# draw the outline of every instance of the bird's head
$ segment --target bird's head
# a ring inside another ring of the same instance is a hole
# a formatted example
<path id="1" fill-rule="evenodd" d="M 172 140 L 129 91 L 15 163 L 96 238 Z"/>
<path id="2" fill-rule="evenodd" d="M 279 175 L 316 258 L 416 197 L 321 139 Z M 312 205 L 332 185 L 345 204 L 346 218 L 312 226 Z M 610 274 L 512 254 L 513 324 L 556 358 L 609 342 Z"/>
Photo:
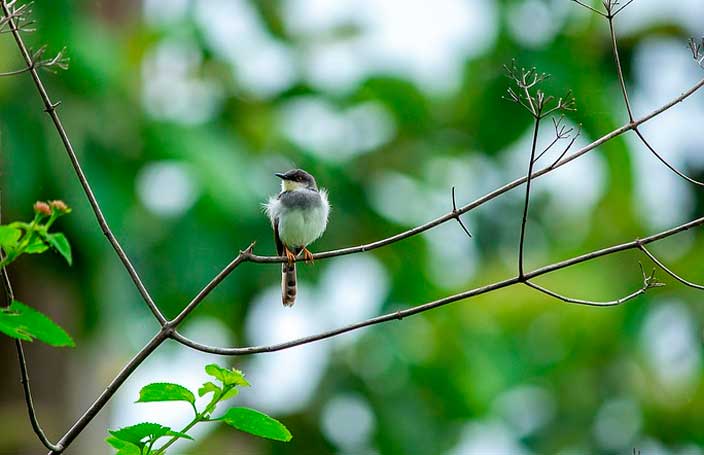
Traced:
<path id="1" fill-rule="evenodd" d="M 317 185 L 315 179 L 312 175 L 301 169 L 293 169 L 283 173 L 274 174 L 282 180 L 282 191 L 293 191 L 301 189 L 306 189 L 317 190 Z"/>

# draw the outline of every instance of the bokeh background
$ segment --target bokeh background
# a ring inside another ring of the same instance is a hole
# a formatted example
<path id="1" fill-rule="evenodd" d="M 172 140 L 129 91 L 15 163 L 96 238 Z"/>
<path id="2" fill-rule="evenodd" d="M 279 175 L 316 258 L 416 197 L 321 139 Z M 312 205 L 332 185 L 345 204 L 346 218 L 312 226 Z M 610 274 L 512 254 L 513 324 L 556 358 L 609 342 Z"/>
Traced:
<path id="1" fill-rule="evenodd" d="M 529 153 L 530 117 L 501 97 L 509 82 L 501 67 L 512 59 L 552 74 L 545 90 L 558 95 L 572 88 L 579 106 L 567 122 L 584 125 L 579 147 L 625 123 L 605 22 L 569 0 L 192 0 L 96 1 L 36 0 L 37 32 L 26 37 L 35 49 L 45 42 L 54 53 L 66 45 L 71 69 L 43 76 L 53 99 L 63 101 L 59 111 L 108 220 L 160 307 L 171 317 L 240 250 L 256 239 L 256 253 L 274 254 L 271 231 L 260 204 L 279 187 L 272 173 L 296 166 L 309 170 L 328 191 L 334 208 L 328 230 L 314 251 L 349 246 L 383 238 L 448 212 L 454 185 L 461 205 L 525 173 Z M 254 386 L 235 400 L 268 412 L 285 422 L 295 436 L 289 445 L 256 439 L 219 425 L 196 429 L 197 441 L 174 446 L 178 454 L 592 454 L 704 454 L 703 295 L 658 274 L 667 284 L 621 307 L 605 309 L 572 306 L 517 286 L 420 315 L 282 352 L 232 359 L 200 354 L 168 341 L 133 375 L 67 453 L 103 454 L 106 430 L 147 419 L 178 428 L 190 419 L 186 405 L 133 403 L 141 386 L 154 381 L 173 381 L 195 388 L 206 379 L 202 367 L 213 361 L 243 369 Z M 27 219 L 35 199 L 65 199 L 75 210 L 57 225 L 72 241 L 76 263 L 69 269 L 57 255 L 24 257 L 9 268 L 18 299 L 47 312 L 77 339 L 76 349 L 52 349 L 36 343 L 26 347 L 40 420 L 55 441 L 158 328 L 98 226 L 28 75 L 0 79 L 1 188 L 3 220 Z M 278 266 L 245 264 L 229 277 L 186 322 L 183 333 L 199 341 L 228 346 L 284 341 L 430 300 L 514 275 L 523 191 L 515 190 L 463 216 L 475 236 L 469 240 L 455 222 L 383 249 L 299 267 L 300 297 L 291 311 L 280 307 Z M 631 134 L 612 141 L 536 183 L 528 226 L 527 261 L 531 268 L 652 233 L 702 215 L 704 193 L 670 173 Z M 625 72 L 637 117 L 663 105 L 704 76 L 687 51 L 686 39 L 704 34 L 702 0 L 636 0 L 616 19 Z M 663 155 L 692 177 L 704 178 L 704 94 L 700 93 L 642 128 Z M 577 298 L 613 299 L 640 287 L 639 253 L 628 252 L 561 271 L 537 281 Z M 0 454 L 44 453 L 28 423 L 12 341 L 0 339 Z M 704 237 L 698 228 L 652 247 L 662 259 L 691 280 L 704 280 Z M 0 36 L 1 70 L 22 67 L 12 39 Z M 540 138 L 543 145 L 552 138 L 549 126 Z"/>

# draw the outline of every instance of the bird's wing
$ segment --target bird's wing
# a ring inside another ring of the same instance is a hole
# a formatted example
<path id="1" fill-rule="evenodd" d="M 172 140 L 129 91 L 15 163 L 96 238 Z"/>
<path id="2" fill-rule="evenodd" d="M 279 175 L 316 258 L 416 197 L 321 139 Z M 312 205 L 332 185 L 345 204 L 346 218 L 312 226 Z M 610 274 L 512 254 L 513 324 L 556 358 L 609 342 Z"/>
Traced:
<path id="1" fill-rule="evenodd" d="M 273 221 L 273 223 L 274 237 L 277 250 L 277 254 L 280 256 L 283 255 L 284 247 L 283 243 L 280 238 L 278 224 L 279 226 L 279 219 L 277 216 Z"/>

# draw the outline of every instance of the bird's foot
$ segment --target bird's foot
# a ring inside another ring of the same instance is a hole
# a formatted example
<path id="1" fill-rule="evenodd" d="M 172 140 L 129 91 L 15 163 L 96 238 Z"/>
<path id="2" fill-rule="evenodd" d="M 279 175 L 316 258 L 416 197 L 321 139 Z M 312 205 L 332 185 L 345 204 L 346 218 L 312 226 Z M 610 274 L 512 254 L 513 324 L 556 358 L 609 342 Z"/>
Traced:
<path id="1" fill-rule="evenodd" d="M 286 247 L 284 245 L 284 249 L 285 255 L 288 261 L 289 266 L 290 265 L 294 264 L 296 257 L 297 256 Z"/>
<path id="2" fill-rule="evenodd" d="M 304 247 L 302 251 L 306 262 L 311 263 L 311 264 L 314 263 L 314 257 L 313 255 L 308 249 Z"/>

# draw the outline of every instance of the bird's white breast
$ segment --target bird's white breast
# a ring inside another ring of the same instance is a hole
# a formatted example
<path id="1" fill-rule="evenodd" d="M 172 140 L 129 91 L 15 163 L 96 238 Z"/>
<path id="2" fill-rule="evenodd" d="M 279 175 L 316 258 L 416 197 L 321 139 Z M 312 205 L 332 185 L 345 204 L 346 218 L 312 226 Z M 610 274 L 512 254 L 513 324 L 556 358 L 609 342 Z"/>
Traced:
<path id="1" fill-rule="evenodd" d="M 271 198 L 266 206 L 266 210 L 269 217 L 273 222 L 278 218 L 278 223 L 279 237 L 284 244 L 292 248 L 305 246 L 311 243 L 321 236 L 325 230 L 327 223 L 329 211 L 329 205 L 326 192 L 322 189 L 320 192 L 320 203 L 305 208 L 297 207 L 288 207 L 282 203 L 279 199 Z"/>

